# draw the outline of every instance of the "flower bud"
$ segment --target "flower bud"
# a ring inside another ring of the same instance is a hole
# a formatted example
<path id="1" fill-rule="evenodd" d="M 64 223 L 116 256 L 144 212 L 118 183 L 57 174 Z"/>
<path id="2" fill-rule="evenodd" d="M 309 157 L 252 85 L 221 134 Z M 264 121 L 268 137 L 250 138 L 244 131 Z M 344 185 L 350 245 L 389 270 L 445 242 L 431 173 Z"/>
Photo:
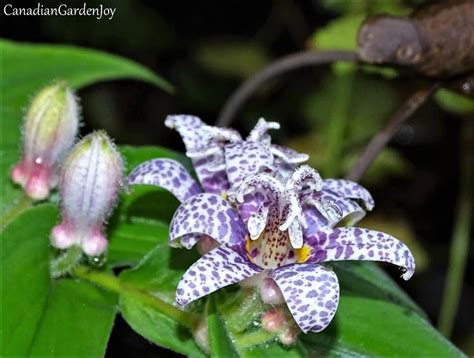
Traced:
<path id="1" fill-rule="evenodd" d="M 285 301 L 280 289 L 273 279 L 269 277 L 265 277 L 262 282 L 260 287 L 260 291 L 261 297 L 263 302 L 269 304 L 281 304 L 285 302 Z"/>
<path id="2" fill-rule="evenodd" d="M 261 322 L 262 328 L 268 332 L 273 333 L 278 333 L 282 332 L 287 329 L 288 323 L 288 319 L 284 311 L 280 309 L 273 309 L 275 310 L 268 311 L 263 314 L 261 318 Z"/>
<path id="3" fill-rule="evenodd" d="M 44 200 L 49 194 L 49 190 L 57 185 L 57 174 L 58 166 L 73 145 L 77 134 L 79 123 L 79 110 L 76 99 L 72 91 L 65 82 L 61 81 L 44 88 L 33 98 L 25 117 L 23 128 L 23 153 L 21 161 L 13 169 L 11 175 L 13 182 L 22 186 L 29 197 L 36 200 Z"/>
<path id="4" fill-rule="evenodd" d="M 123 162 L 122 158 L 105 132 L 99 131 L 87 136 L 79 143 L 75 147 L 66 159 L 61 170 L 60 185 L 60 190 L 62 213 L 62 222 L 52 230 L 51 241 L 53 246 L 60 249 L 65 249 L 79 244 L 86 255 L 95 256 L 102 254 L 107 249 L 107 241 L 102 232 L 104 223 L 109 216 L 114 206 L 122 182 L 123 172 Z"/>
<path id="5" fill-rule="evenodd" d="M 293 345 L 296 341 L 300 332 L 301 332 L 298 328 L 294 326 L 290 326 L 280 333 L 278 337 L 280 341 L 283 345 L 288 346 Z"/>

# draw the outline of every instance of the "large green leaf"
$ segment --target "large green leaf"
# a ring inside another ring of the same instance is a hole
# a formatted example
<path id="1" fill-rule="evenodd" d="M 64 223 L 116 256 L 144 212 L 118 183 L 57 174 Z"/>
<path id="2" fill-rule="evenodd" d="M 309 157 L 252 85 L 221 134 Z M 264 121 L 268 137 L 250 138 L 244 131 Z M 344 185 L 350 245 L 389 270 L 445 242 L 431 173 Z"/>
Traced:
<path id="1" fill-rule="evenodd" d="M 146 338 L 159 345 L 192 357 L 204 357 L 204 353 L 198 348 L 190 331 L 171 316 L 164 313 L 153 304 L 153 297 L 171 305 L 174 301 L 175 287 L 186 269 L 196 259 L 196 255 L 191 255 L 186 250 L 172 250 L 165 242 L 157 246 L 136 268 L 123 271 L 120 276 L 121 287 L 120 304 L 120 310 L 124 318 L 134 330 Z M 147 299 L 141 299 L 144 295 Z"/>
<path id="2" fill-rule="evenodd" d="M 168 225 L 160 221 L 140 218 L 131 218 L 130 220 L 121 222 L 111 229 L 108 238 L 110 242 L 108 252 L 108 263 L 113 266 L 135 265 L 150 251 L 159 243 L 166 243 L 168 238 Z"/>
<path id="3" fill-rule="evenodd" d="M 319 356 L 363 356 L 370 357 L 379 356 L 402 357 L 460 357 L 464 355 L 438 332 L 423 318 L 416 313 L 402 306 L 386 301 L 362 297 L 342 296 L 335 319 L 327 329 L 321 333 L 304 335 L 302 339 L 308 350 Z"/>
<path id="4" fill-rule="evenodd" d="M 166 90 L 170 90 L 171 86 L 165 81 L 149 70 L 129 60 L 98 51 L 68 46 L 24 44 L 0 39 L 1 66 L 0 85 L 0 115 L 1 119 L 0 144 L 0 168 L 2 175 L 0 179 L 0 195 L 2 199 L 0 206 L 0 216 L 8 210 L 20 199 L 21 191 L 9 181 L 9 172 L 14 163 L 19 160 L 20 132 L 23 110 L 27 105 L 30 97 L 43 86 L 57 79 L 65 79 L 76 89 L 101 81 L 124 78 L 147 81 Z"/>
<path id="5" fill-rule="evenodd" d="M 7 226 L 2 234 L 1 273 L 2 321 L 1 328 L 2 356 L 48 355 L 63 356 L 99 356 L 104 354 L 114 319 L 116 297 L 80 281 L 68 280 L 55 281 L 50 279 L 49 270 L 49 237 L 51 229 L 58 219 L 58 210 L 50 205 L 40 205 L 26 210 Z"/>

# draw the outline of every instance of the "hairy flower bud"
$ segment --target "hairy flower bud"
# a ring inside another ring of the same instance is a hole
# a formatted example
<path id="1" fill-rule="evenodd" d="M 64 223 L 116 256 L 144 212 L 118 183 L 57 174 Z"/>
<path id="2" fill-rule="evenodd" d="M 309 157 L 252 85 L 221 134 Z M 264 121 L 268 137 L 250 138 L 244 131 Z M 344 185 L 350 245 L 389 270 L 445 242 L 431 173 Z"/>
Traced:
<path id="1" fill-rule="evenodd" d="M 120 155 L 105 132 L 99 131 L 87 136 L 79 143 L 75 147 L 66 159 L 61 172 L 60 183 L 60 189 L 62 213 L 62 223 L 53 229 L 51 237 L 52 245 L 60 249 L 65 249 L 78 244 L 88 256 L 96 256 L 102 254 L 107 246 L 107 241 L 102 232 L 104 223 L 109 216 L 115 204 L 118 192 L 122 182 L 123 172 L 123 161 Z"/>
<path id="2" fill-rule="evenodd" d="M 79 120 L 79 110 L 76 99 L 72 91 L 65 82 L 61 81 L 44 88 L 34 97 L 26 114 L 23 129 L 23 155 L 21 161 L 13 169 L 11 175 L 13 182 L 22 186 L 29 197 L 36 200 L 44 200 L 49 194 L 49 190 L 57 185 L 57 169 L 62 160 L 73 145 L 78 130 Z"/>
<path id="3" fill-rule="evenodd" d="M 288 328 L 288 318 L 283 310 L 279 309 L 275 309 L 266 312 L 262 315 L 261 320 L 262 327 L 265 331 L 273 333 L 281 333 Z"/>
<path id="4" fill-rule="evenodd" d="M 284 298 L 280 289 L 273 279 L 269 277 L 265 277 L 262 282 L 260 287 L 260 291 L 261 297 L 263 302 L 269 304 L 281 304 L 285 302 Z"/>

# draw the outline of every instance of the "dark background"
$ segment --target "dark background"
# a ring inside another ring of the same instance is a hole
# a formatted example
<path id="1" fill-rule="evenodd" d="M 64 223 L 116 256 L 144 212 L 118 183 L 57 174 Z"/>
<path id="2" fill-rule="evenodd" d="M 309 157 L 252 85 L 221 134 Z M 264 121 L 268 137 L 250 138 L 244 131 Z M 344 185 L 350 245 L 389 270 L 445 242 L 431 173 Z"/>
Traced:
<path id="1" fill-rule="evenodd" d="M 118 81 L 99 84 L 80 91 L 83 110 L 83 134 L 94 128 L 105 128 L 118 144 L 148 144 L 161 145 L 184 150 L 177 134 L 163 126 L 165 115 L 173 113 L 188 113 L 197 115 L 212 124 L 227 98 L 246 77 L 277 57 L 314 46 L 311 38 L 315 31 L 341 16 L 341 4 L 348 7 L 367 0 L 340 0 L 339 6 L 329 6 L 336 1 L 294 1 L 286 0 L 236 1 L 168 1 L 134 0 L 107 1 L 87 1 L 89 8 L 100 4 L 117 9 L 113 20 L 78 17 L 11 17 L 1 16 L 2 37 L 19 41 L 67 44 L 102 50 L 132 59 L 152 69 L 175 86 L 176 92 L 173 96 L 147 84 L 131 81 Z M 399 131 L 390 146 L 396 155 L 384 159 L 363 181 L 373 194 L 377 204 L 375 214 L 368 215 L 367 224 L 381 228 L 408 243 L 417 257 L 418 271 L 408 283 L 397 280 L 436 323 L 438 319 L 458 194 L 461 152 L 459 146 L 461 131 L 466 117 L 444 111 L 435 101 L 431 101 Z M 325 158 L 324 132 L 332 113 L 329 105 L 338 105 L 338 96 L 330 96 L 335 76 L 328 65 L 296 71 L 276 79 L 253 96 L 236 118 L 232 126 L 246 133 L 260 116 L 281 122 L 283 128 L 275 134 L 276 142 L 287 143 L 311 154 L 316 165 L 332 158 Z M 345 151 L 348 158 L 357 153 L 402 101 L 424 81 L 407 74 L 395 79 L 358 72 L 352 84 L 351 111 L 358 112 L 350 118 L 348 138 L 356 138 Z M 473 250 L 471 245 L 461 302 L 452 339 L 467 352 L 473 355 L 474 287 Z M 136 334 L 119 318 L 114 329 L 108 351 L 109 356 L 151 356 L 170 353 L 162 351 Z M 35 6 L 36 2 L 10 1 L 16 7 Z M 44 7 L 54 7 L 66 1 L 43 1 Z M 424 1 L 404 1 L 403 5 L 414 8 Z M 341 165 L 338 172 L 342 177 L 350 165 Z M 82 6 L 83 1 L 68 1 L 69 6 Z M 399 275 L 398 270 L 386 267 L 395 278 Z M 357 117 L 368 118 L 369 122 L 358 121 Z"/>

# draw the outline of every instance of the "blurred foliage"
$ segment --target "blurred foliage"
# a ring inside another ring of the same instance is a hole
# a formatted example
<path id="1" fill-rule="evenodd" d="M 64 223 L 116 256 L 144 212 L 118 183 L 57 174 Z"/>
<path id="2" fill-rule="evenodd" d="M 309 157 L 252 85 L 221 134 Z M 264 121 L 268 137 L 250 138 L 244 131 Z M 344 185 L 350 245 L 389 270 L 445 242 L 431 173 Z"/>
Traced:
<path id="1" fill-rule="evenodd" d="M 196 51 L 196 60 L 202 67 L 216 75 L 236 77 L 241 79 L 249 76 L 268 63 L 270 59 L 261 46 L 247 42 L 225 41 L 227 42 L 207 42 L 199 46 Z"/>

